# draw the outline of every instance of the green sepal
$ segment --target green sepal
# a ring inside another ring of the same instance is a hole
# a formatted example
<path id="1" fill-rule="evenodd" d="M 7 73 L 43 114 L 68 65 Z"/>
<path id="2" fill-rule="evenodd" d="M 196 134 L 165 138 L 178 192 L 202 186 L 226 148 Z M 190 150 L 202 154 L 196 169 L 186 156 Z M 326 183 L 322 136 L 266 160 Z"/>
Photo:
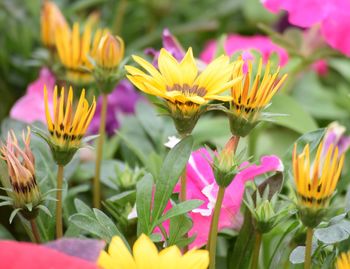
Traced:
<path id="1" fill-rule="evenodd" d="M 327 209 L 325 208 L 316 209 L 300 206 L 298 208 L 298 215 L 304 226 L 311 228 L 314 228 L 318 226 L 321 222 L 325 216 L 327 212 Z"/>

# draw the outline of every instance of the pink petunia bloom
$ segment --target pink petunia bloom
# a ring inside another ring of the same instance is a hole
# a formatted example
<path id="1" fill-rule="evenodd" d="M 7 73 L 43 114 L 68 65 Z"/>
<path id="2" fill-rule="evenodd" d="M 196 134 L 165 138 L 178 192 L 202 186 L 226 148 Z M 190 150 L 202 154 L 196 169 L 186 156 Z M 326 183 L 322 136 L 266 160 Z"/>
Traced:
<path id="1" fill-rule="evenodd" d="M 350 57 L 350 37 L 347 33 L 350 26 L 350 18 L 349 14 L 350 6 L 350 1 L 346 0 L 262 0 L 263 5 L 269 10 L 274 13 L 283 10 L 287 11 L 289 16 L 289 22 L 297 26 L 304 27 L 311 27 L 317 24 L 321 24 L 321 32 L 327 43 L 332 47 L 340 51 Z"/>
<path id="2" fill-rule="evenodd" d="M 218 189 L 219 188 L 215 181 L 211 165 L 208 161 L 212 161 L 211 156 L 204 147 L 192 153 L 187 166 L 187 199 L 197 199 L 205 201 L 200 207 L 191 211 L 190 216 L 193 221 L 193 227 L 189 232 L 189 236 L 196 235 L 196 239 L 190 246 L 190 248 L 197 247 L 201 247 L 206 244 L 209 232 L 211 220 L 216 200 Z M 240 213 L 240 209 L 243 197 L 245 183 L 264 173 L 276 171 L 282 171 L 283 167 L 282 163 L 278 157 L 272 155 L 262 157 L 260 165 L 245 163 L 241 166 L 246 167 L 236 176 L 233 181 L 226 190 L 222 205 L 222 209 L 219 220 L 219 231 L 225 228 L 239 229 L 242 223 L 242 217 Z M 168 223 L 164 223 L 164 224 L 168 230 Z M 174 190 L 179 192 L 179 186 Z"/>
<path id="3" fill-rule="evenodd" d="M 242 36 L 234 34 L 229 34 L 225 42 L 224 47 L 225 51 L 229 56 L 240 50 L 248 51 L 252 49 L 260 52 L 262 56 L 264 62 L 266 62 L 273 53 L 277 53 L 279 57 L 280 65 L 282 66 L 286 64 L 288 60 L 288 54 L 284 49 L 273 43 L 269 37 L 259 35 L 251 36 Z M 209 41 L 200 55 L 200 59 L 207 63 L 209 63 L 214 58 L 217 47 L 217 42 L 213 40 Z"/>
<path id="4" fill-rule="evenodd" d="M 95 264 L 95 263 L 84 260 L 83 259 L 67 255 L 50 248 L 40 245 L 29 243 L 24 242 L 8 241 L 0 241 L 0 268 L 13 269 L 23 268 L 30 269 L 48 269 L 46 268 L 55 269 L 95 269 L 99 268 Z"/>
<path id="5" fill-rule="evenodd" d="M 44 103 L 44 91 L 43 91 L 45 84 L 47 88 L 49 96 L 49 108 L 53 106 L 52 102 L 52 98 L 50 98 L 50 94 L 52 96 L 53 89 L 55 84 L 55 78 L 53 74 L 46 68 L 41 68 L 38 79 L 31 83 L 28 87 L 25 95 L 18 99 L 11 109 L 10 113 L 10 117 L 14 119 L 19 120 L 26 123 L 31 123 L 36 121 L 46 122 L 45 114 Z"/>

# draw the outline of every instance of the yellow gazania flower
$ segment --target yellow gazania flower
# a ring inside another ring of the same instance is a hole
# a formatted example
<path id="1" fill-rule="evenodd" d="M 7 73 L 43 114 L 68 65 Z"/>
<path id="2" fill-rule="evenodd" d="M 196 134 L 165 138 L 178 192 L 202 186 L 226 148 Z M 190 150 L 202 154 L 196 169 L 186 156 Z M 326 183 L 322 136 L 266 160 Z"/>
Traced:
<path id="1" fill-rule="evenodd" d="M 96 102 L 94 97 L 92 104 L 89 107 L 89 103 L 85 97 L 85 90 L 83 89 L 78 103 L 75 112 L 73 110 L 73 89 L 70 87 L 67 100 L 64 106 L 65 90 L 62 86 L 60 97 L 57 96 L 57 85 L 54 90 L 53 101 L 53 117 L 51 117 L 48 104 L 48 96 L 46 87 L 44 88 L 45 110 L 48 130 L 50 133 L 50 140 L 54 146 L 60 148 L 61 150 L 78 149 L 81 143 L 81 140 L 85 133 L 94 114 L 96 107 Z"/>
<path id="2" fill-rule="evenodd" d="M 297 154 L 297 146 L 295 143 L 293 154 L 293 169 L 294 179 L 298 196 L 298 203 L 303 206 L 308 208 L 317 209 L 322 208 L 327 206 L 330 198 L 334 192 L 341 172 L 344 161 L 344 154 L 339 157 L 338 148 L 331 144 L 327 150 L 325 155 L 322 157 L 323 145 L 323 141 L 318 147 L 315 159 L 312 166 L 310 162 L 310 153 L 309 144 L 307 144 L 301 154 Z"/>
<path id="3" fill-rule="evenodd" d="M 86 83 L 91 82 L 93 78 L 92 74 L 88 71 L 83 69 L 88 69 L 92 70 L 93 66 L 88 57 L 94 58 L 96 53 L 99 42 L 102 36 L 109 31 L 106 29 L 98 29 L 95 34 L 91 45 L 91 26 L 87 24 L 82 35 L 80 35 L 78 23 L 74 23 L 72 32 L 68 31 L 63 27 L 58 27 L 56 31 L 56 45 L 61 63 L 63 64 L 66 70 L 67 79 L 74 82 L 79 83 Z"/>
<path id="4" fill-rule="evenodd" d="M 108 69 L 112 69 L 118 66 L 124 56 L 124 41 L 118 36 L 114 36 L 109 33 L 106 33 L 100 40 L 95 58 L 97 63 L 100 67 Z"/>
<path id="5" fill-rule="evenodd" d="M 128 250 L 120 237 L 113 237 L 108 249 L 108 252 L 102 251 L 97 262 L 99 267 L 103 269 L 144 269 L 148 268 L 169 269 L 207 269 L 209 262 L 209 255 L 207 250 L 191 250 L 182 256 L 180 251 L 177 246 L 173 246 L 166 248 L 158 253 L 156 246 L 154 244 L 146 235 L 142 234 L 135 243 L 133 247 L 133 256 Z"/>
<path id="6" fill-rule="evenodd" d="M 164 47 L 160 52 L 158 60 L 159 71 L 151 64 L 140 57 L 134 55 L 133 59 L 145 69 L 149 74 L 145 73 L 139 69 L 131 66 L 125 66 L 129 74 L 127 76 L 131 82 L 143 92 L 163 98 L 175 105 L 183 106 L 191 104 L 196 105 L 201 105 L 205 104 L 210 100 L 218 100 L 227 101 L 231 99 L 230 97 L 217 95 L 228 89 L 237 82 L 237 79 L 232 80 L 231 76 L 233 64 L 229 62 L 229 57 L 225 56 L 221 56 L 208 65 L 204 71 L 199 74 L 197 66 L 190 47 L 180 64 Z"/>
<path id="7" fill-rule="evenodd" d="M 342 252 L 338 257 L 336 261 L 336 269 L 350 269 L 350 252 Z"/>
<path id="8" fill-rule="evenodd" d="M 0 157 L 6 161 L 8 170 L 9 182 L 4 183 L 6 187 L 10 187 L 13 191 L 9 194 L 13 199 L 13 204 L 15 208 L 25 208 L 25 205 L 31 203 L 34 207 L 41 201 L 41 196 L 35 177 L 35 161 L 34 156 L 30 148 L 30 136 L 31 134 L 29 126 L 27 133 L 28 134 L 22 133 L 22 137 L 24 148 L 22 149 L 19 144 L 17 139 L 12 129 L 8 134 L 6 144 L 2 144 L 0 151 L 1 151 L 2 156 Z"/>
<path id="9" fill-rule="evenodd" d="M 248 70 L 245 75 L 244 74 L 244 67 L 242 66 L 234 70 L 234 76 L 241 76 L 244 75 L 244 78 L 237 83 L 232 87 L 232 108 L 236 116 L 245 118 L 246 119 L 250 119 L 256 115 L 256 113 L 260 111 L 268 105 L 274 95 L 281 86 L 285 80 L 287 76 L 286 74 L 281 77 L 283 78 L 278 78 L 280 69 L 279 67 L 275 73 L 271 73 L 270 67 L 270 63 L 268 60 L 264 74 L 262 74 L 262 58 L 260 60 L 257 73 L 255 77 L 254 81 L 251 81 L 252 73 L 252 65 L 250 61 L 248 64 Z"/>
<path id="10" fill-rule="evenodd" d="M 198 118 L 198 113 L 201 108 L 211 100 L 215 100 L 228 101 L 232 99 L 231 97 L 218 95 L 233 86 L 239 80 L 235 76 L 232 80 L 232 72 L 233 68 L 236 63 L 230 63 L 229 57 L 223 55 L 212 62 L 200 74 L 190 47 L 180 63 L 165 49 L 161 49 L 158 60 L 158 71 L 152 64 L 137 56 L 133 56 L 133 59 L 143 68 L 148 72 L 148 74 L 132 66 L 125 66 L 128 73 L 127 77 L 132 83 L 143 92 L 163 98 L 167 101 L 167 107 L 177 126 L 179 132 L 187 130 L 179 130 L 179 126 L 181 122 L 186 125 L 192 121 L 195 122 Z M 194 125 L 186 129 L 193 129 Z M 187 119 L 189 122 L 184 123 Z"/>
<path id="11" fill-rule="evenodd" d="M 66 21 L 60 10 L 56 5 L 54 2 L 48 1 L 44 1 L 42 6 L 41 15 L 41 37 L 42 43 L 46 46 L 51 48 L 55 47 L 55 37 L 56 29 L 59 28 L 65 29 L 66 32 L 70 32 L 69 26 Z"/>

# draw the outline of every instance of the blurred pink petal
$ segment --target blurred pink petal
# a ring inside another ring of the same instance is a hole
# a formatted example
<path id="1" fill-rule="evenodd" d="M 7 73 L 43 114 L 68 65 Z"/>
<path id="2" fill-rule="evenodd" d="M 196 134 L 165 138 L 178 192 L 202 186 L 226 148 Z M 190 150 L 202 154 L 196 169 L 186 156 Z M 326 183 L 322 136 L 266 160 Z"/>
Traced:
<path id="1" fill-rule="evenodd" d="M 76 257 L 70 256 L 49 248 L 40 245 L 29 243 L 24 242 L 8 241 L 0 241 L 0 268 L 13 269 L 25 268 L 28 269 L 48 269 L 46 268 L 55 269 L 97 269 L 97 266 L 95 264 Z"/>
<path id="2" fill-rule="evenodd" d="M 201 247 L 206 244 L 209 232 L 209 228 L 218 190 L 218 186 L 215 181 L 212 169 L 210 163 L 213 160 L 205 148 L 202 148 L 192 153 L 187 168 L 187 199 L 199 199 L 205 202 L 200 207 L 190 212 L 190 215 L 193 221 L 193 228 L 189 231 L 189 236 L 196 235 L 197 237 L 190 247 Z M 240 213 L 240 209 L 243 197 L 245 182 L 265 173 L 275 171 L 279 171 L 283 170 L 283 166 L 278 156 L 262 156 L 260 165 L 245 163 L 243 167 L 249 166 L 238 174 L 230 185 L 226 190 L 219 221 L 219 231 L 224 228 L 239 229 L 242 223 L 242 217 Z M 180 190 L 178 185 L 175 191 Z M 168 223 L 163 224 L 168 228 Z M 166 208 L 169 209 L 170 205 Z"/>
<path id="3" fill-rule="evenodd" d="M 249 50 L 253 49 L 259 51 L 261 54 L 264 62 L 266 62 L 272 53 L 276 53 L 279 57 L 280 62 L 279 64 L 283 66 L 287 63 L 288 59 L 288 55 L 286 51 L 282 48 L 272 42 L 269 37 L 259 35 L 251 36 L 242 36 L 234 34 L 230 34 L 227 38 L 224 45 L 225 51 L 229 56 L 240 50 Z M 214 58 L 217 47 L 216 41 L 209 41 L 200 56 L 199 58 L 208 63 Z"/>
<path id="4" fill-rule="evenodd" d="M 327 75 L 329 70 L 328 69 L 328 65 L 326 61 L 324 60 L 319 60 L 317 61 L 312 64 L 312 68 L 319 74 L 317 75 L 323 76 Z"/>
<path id="5" fill-rule="evenodd" d="M 350 26 L 350 18 L 349 14 L 350 6 L 350 1 L 346 0 L 263 0 L 262 2 L 266 8 L 273 12 L 277 12 L 280 10 L 284 10 L 288 12 L 289 18 L 289 22 L 297 26 L 304 27 L 310 27 L 316 24 L 320 24 L 321 26 L 322 34 L 328 44 L 332 47 L 340 51 L 350 57 L 350 37 L 348 34 L 348 30 Z"/>
<path id="6" fill-rule="evenodd" d="M 11 109 L 10 113 L 10 117 L 14 119 L 19 120 L 23 122 L 30 123 L 37 121 L 46 122 L 44 106 L 44 86 L 46 86 L 48 90 L 49 100 L 49 106 L 52 107 L 52 94 L 55 83 L 55 78 L 53 74 L 46 68 L 42 68 L 39 75 L 38 79 L 31 83 L 28 87 L 25 95 L 19 99 L 16 102 Z"/>

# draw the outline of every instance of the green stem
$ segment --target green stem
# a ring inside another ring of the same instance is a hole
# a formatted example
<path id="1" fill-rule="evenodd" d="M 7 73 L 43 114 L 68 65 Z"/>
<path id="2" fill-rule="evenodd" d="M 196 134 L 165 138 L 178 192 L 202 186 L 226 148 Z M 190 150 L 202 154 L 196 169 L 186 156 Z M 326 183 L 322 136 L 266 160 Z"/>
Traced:
<path id="1" fill-rule="evenodd" d="M 101 114 L 99 131 L 99 135 L 97 148 L 97 152 L 95 168 L 95 176 L 93 182 L 93 206 L 96 208 L 100 208 L 101 199 L 100 182 L 101 160 L 102 162 L 103 149 L 105 134 L 105 132 L 106 118 L 108 101 L 107 94 L 102 94 L 102 103 Z"/>
<path id="2" fill-rule="evenodd" d="M 40 243 L 41 241 L 40 236 L 37 225 L 36 226 L 36 222 L 35 219 L 32 219 L 28 222 L 30 222 L 31 228 L 33 235 L 34 238 L 36 243 Z"/>
<path id="3" fill-rule="evenodd" d="M 258 267 L 259 257 L 261 242 L 262 238 L 262 234 L 258 232 L 257 231 L 255 237 L 255 241 L 253 253 L 252 259 L 253 258 L 251 266 L 251 269 L 257 269 Z"/>
<path id="4" fill-rule="evenodd" d="M 220 213 L 223 200 L 225 192 L 225 188 L 220 186 L 218 192 L 213 215 L 210 227 L 209 239 L 208 241 L 207 248 L 209 251 L 209 256 L 210 260 L 209 269 L 215 269 L 215 264 L 216 248 L 217 240 L 218 226 Z"/>
<path id="5" fill-rule="evenodd" d="M 63 176 L 64 166 L 62 165 L 58 165 L 57 180 L 57 193 L 56 200 L 57 198 L 56 207 L 56 236 L 57 238 L 61 238 L 63 235 L 62 213 L 62 196 L 63 180 Z"/>
<path id="6" fill-rule="evenodd" d="M 311 269 L 312 248 L 312 244 L 313 230 L 312 228 L 307 228 L 306 245 L 305 252 L 305 256 L 304 269 Z"/>

